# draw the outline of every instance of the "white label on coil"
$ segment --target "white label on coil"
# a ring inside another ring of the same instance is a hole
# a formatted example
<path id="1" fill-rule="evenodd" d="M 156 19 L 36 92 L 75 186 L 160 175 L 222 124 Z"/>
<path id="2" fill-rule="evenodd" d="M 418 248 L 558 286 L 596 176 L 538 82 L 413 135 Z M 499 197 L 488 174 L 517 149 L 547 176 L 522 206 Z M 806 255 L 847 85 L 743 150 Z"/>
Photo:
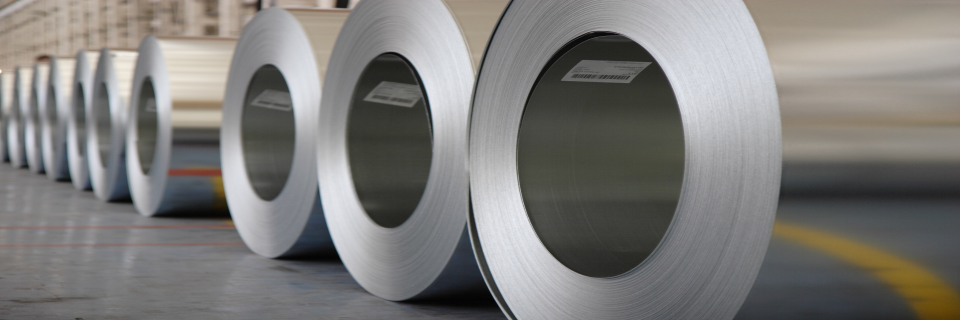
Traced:
<path id="1" fill-rule="evenodd" d="M 292 100 L 289 92 L 269 89 L 266 89 L 260 93 L 257 97 L 250 102 L 250 105 L 282 111 L 292 111 Z"/>
<path id="2" fill-rule="evenodd" d="M 363 99 L 364 101 L 405 107 L 409 108 L 414 106 L 422 97 L 421 91 L 419 86 L 414 84 L 408 84 L 384 81 L 378 85 Z"/>
<path id="3" fill-rule="evenodd" d="M 147 112 L 155 113 L 157 112 L 156 105 L 156 100 L 153 98 L 148 98 L 145 102 L 144 111 Z"/>
<path id="4" fill-rule="evenodd" d="M 585 82 L 614 83 L 629 83 L 642 71 L 652 63 L 650 62 L 620 61 L 588 60 L 582 60 L 569 71 L 560 81 Z"/>

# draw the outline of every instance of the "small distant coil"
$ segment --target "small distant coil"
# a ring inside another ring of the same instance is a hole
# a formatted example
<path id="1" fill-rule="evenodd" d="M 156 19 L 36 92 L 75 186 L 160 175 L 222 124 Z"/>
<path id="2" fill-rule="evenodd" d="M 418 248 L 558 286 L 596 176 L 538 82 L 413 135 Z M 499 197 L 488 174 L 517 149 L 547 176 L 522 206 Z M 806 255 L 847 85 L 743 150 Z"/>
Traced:
<path id="1" fill-rule="evenodd" d="M 356 7 L 342 30 L 332 55 L 319 116 L 317 158 L 320 194 L 332 237 L 341 260 L 357 282 L 372 294 L 388 300 L 419 299 L 474 289 L 483 290 L 483 283 L 473 255 L 465 226 L 469 207 L 467 160 L 467 140 L 470 104 L 476 68 L 491 33 L 508 1 L 433 0 L 429 1 L 365 0 Z"/>
<path id="2" fill-rule="evenodd" d="M 66 111 L 67 131 L 67 157 L 71 182 L 76 190 L 91 190 L 90 173 L 86 152 L 87 140 L 87 125 L 86 114 L 88 106 L 92 105 L 93 92 L 92 88 L 93 78 L 91 63 L 99 60 L 99 51 L 93 51 L 79 50 L 75 57 L 75 69 L 71 83 L 72 93 L 69 99 L 69 107 Z"/>
<path id="3" fill-rule="evenodd" d="M 40 114 L 42 126 L 42 142 L 41 140 L 44 167 L 48 178 L 55 181 L 69 179 L 69 169 L 67 153 L 67 128 L 69 119 L 68 114 L 71 105 L 70 100 L 72 96 L 74 75 L 76 62 L 75 58 L 62 58 L 52 57 L 49 63 L 49 75 L 47 79 L 49 84 L 46 88 L 46 96 L 44 105 L 40 109 Z"/>
<path id="4" fill-rule="evenodd" d="M 10 154 L 7 139 L 7 132 L 10 120 L 11 109 L 13 92 L 14 76 L 13 72 L 9 71 L 0 73 L 0 161 L 6 162 L 10 161 Z"/>
<path id="5" fill-rule="evenodd" d="M 30 82 L 29 93 L 29 100 L 27 107 L 21 115 L 24 126 L 24 145 L 29 171 L 36 173 L 45 173 L 43 158 L 42 140 L 43 132 L 43 120 L 41 116 L 46 106 L 47 79 L 49 75 L 49 64 L 46 62 L 38 62 L 33 65 L 32 77 Z"/>
<path id="6" fill-rule="evenodd" d="M 130 198 L 127 178 L 125 140 L 126 135 L 127 107 L 137 55 L 137 51 L 115 50 L 104 48 L 100 52 L 95 75 L 89 93 L 93 93 L 92 102 L 86 109 L 86 139 L 87 159 L 90 170 L 90 179 L 96 197 L 102 201 L 116 201 Z"/>
<path id="7" fill-rule="evenodd" d="M 7 143 L 10 161 L 12 166 L 16 168 L 22 168 L 27 166 L 27 160 L 24 137 L 25 132 L 23 115 L 29 107 L 29 93 L 30 79 L 32 79 L 32 68 L 24 66 L 17 66 L 14 70 L 14 74 L 12 92 L 7 115 Z"/>

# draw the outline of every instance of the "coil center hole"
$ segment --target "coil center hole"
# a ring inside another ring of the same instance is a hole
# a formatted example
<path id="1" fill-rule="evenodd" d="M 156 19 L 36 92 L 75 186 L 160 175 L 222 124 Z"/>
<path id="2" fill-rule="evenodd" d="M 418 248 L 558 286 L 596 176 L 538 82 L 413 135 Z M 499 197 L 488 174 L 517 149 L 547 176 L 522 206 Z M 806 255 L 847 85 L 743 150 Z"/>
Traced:
<path id="1" fill-rule="evenodd" d="M 85 116 L 86 102 L 85 93 L 82 85 L 78 83 L 75 85 L 72 106 L 73 118 L 75 129 L 75 138 L 77 143 L 78 151 L 81 157 L 86 157 L 86 125 Z"/>
<path id="2" fill-rule="evenodd" d="M 354 90 L 347 123 L 347 142 L 349 162 L 356 193 L 365 212 L 378 225 L 388 228 L 400 226 L 412 215 L 421 201 L 429 176 L 432 158 L 432 133 L 428 103 L 417 71 L 407 60 L 398 54 L 388 53 L 379 56 L 371 61 L 362 72 Z"/>
<path id="3" fill-rule="evenodd" d="M 241 120 L 241 133 L 242 149 L 248 177 L 251 185 L 259 197 L 266 201 L 271 201 L 278 196 L 286 184 L 291 171 L 296 140 L 296 125 L 290 91 L 283 75 L 275 66 L 267 64 L 259 68 L 251 79 L 246 92 Z"/>
<path id="4" fill-rule="evenodd" d="M 158 131 L 158 111 L 155 91 L 151 77 L 145 77 L 142 83 L 137 101 L 137 130 L 136 143 L 141 172 L 148 174 L 154 161 Z"/>
<path id="5" fill-rule="evenodd" d="M 109 95 L 108 89 L 105 83 L 100 83 L 95 93 L 94 104 L 93 109 L 96 123 L 97 145 L 100 157 L 100 167 L 106 167 L 111 148 L 111 138 L 112 128 Z"/>
<path id="6" fill-rule="evenodd" d="M 609 277 L 626 273 L 641 264 L 661 242 L 673 218 L 679 198 L 684 172 L 685 151 L 683 129 L 678 105 L 669 81 L 658 63 L 641 45 L 623 36 L 609 33 L 597 33 L 581 37 L 557 52 L 541 73 L 530 94 L 522 116 L 517 147 L 518 178 L 524 205 L 535 232 L 548 251 L 560 262 L 573 271 L 592 277 Z"/>

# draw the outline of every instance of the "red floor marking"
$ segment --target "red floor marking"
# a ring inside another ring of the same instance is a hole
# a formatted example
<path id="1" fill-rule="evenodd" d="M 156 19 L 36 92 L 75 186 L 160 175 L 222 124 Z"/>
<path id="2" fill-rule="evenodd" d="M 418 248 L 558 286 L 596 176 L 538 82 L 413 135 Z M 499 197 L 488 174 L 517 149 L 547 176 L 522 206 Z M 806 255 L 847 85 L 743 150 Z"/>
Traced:
<path id="1" fill-rule="evenodd" d="M 27 247 L 117 247 L 140 246 L 230 246 L 245 245 L 241 242 L 225 242 L 223 243 L 111 243 L 89 244 L 80 243 L 74 244 L 0 244 L 0 248 Z"/>
<path id="2" fill-rule="evenodd" d="M 221 176 L 222 174 L 221 169 L 215 168 L 201 169 L 173 169 L 168 171 L 168 176 Z"/>
<path id="3" fill-rule="evenodd" d="M 224 224 L 222 225 L 138 225 L 116 226 L 0 226 L 0 230 L 15 229 L 233 229 L 235 226 L 228 224 Z"/>

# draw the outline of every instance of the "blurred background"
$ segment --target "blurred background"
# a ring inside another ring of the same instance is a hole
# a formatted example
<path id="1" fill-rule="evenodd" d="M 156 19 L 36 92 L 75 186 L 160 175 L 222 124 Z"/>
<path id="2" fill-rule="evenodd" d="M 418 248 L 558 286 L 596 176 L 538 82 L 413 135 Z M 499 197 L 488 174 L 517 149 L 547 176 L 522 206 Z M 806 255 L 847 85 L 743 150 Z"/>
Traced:
<path id="1" fill-rule="evenodd" d="M 765 42 L 776 77 L 782 115 L 784 167 L 778 225 L 756 284 L 737 319 L 960 319 L 960 139 L 960 0 L 746 0 Z M 0 69 L 29 64 L 46 55 L 73 56 L 79 49 L 136 48 L 144 35 L 236 37 L 257 10 L 268 7 L 349 8 L 358 0 L 243 1 L 237 0 L 4 0 L 0 2 Z M 290 288 L 270 293 L 285 298 L 270 303 L 306 312 L 317 306 L 303 303 L 322 301 L 330 297 L 353 297 L 359 289 L 339 266 L 291 261 L 246 258 L 216 267 L 229 272 L 209 276 L 252 274 L 268 279 L 282 279 L 266 285 Z M 388 317 L 403 315 L 443 318 L 488 318 L 500 314 L 493 302 L 440 305 L 399 304 L 357 295 L 358 302 L 344 304 L 341 314 L 354 315 L 380 310 Z M 17 191 L 43 178 L 3 166 L 3 215 L 10 216 L 20 209 Z M 37 307 L 14 302 L 20 291 L 10 291 L 0 279 L 0 314 Z M 0 270 L 31 270 L 31 265 L 9 263 L 18 253 L 0 246 Z M 82 194 L 69 201 L 88 201 L 100 219 L 126 209 L 135 220 L 133 209 L 104 208 Z M 263 288 L 266 284 L 226 279 L 221 296 L 230 296 L 245 286 Z M 104 284 L 76 283 L 89 292 L 121 280 L 104 279 Z M 185 298 L 157 291 L 143 296 L 174 301 Z M 245 306 L 281 318 L 285 311 L 265 311 L 254 303 Z M 291 270 L 309 275 L 293 279 L 284 278 Z M 213 298 L 210 304 L 230 304 L 227 298 Z M 251 253 L 241 250 L 228 251 L 243 258 Z M 174 284 L 177 290 L 189 291 L 189 284 Z M 0 229 L 0 244 L 9 242 Z M 49 215 L 65 209 L 49 207 Z M 57 191 L 28 189 L 40 193 Z"/>

